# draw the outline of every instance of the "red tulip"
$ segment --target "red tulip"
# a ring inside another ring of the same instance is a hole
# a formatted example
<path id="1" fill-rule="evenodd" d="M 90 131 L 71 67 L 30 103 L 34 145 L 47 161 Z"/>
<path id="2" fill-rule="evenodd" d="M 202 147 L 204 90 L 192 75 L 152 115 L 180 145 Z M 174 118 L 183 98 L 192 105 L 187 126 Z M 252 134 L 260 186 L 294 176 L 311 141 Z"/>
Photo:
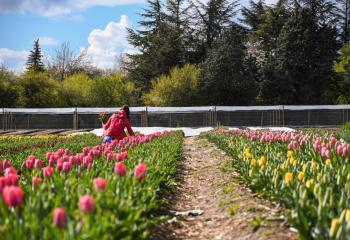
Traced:
<path id="1" fill-rule="evenodd" d="M 125 176 L 126 172 L 126 165 L 122 162 L 117 162 L 114 167 L 114 171 L 116 175 L 121 176 Z"/>
<path id="2" fill-rule="evenodd" d="M 95 178 L 93 181 L 93 183 L 95 190 L 100 191 L 105 191 L 106 185 L 106 180 L 103 178 Z"/>
<path id="3" fill-rule="evenodd" d="M 81 196 L 79 200 L 79 206 L 82 212 L 86 213 L 87 212 L 92 212 L 94 211 L 95 203 L 93 198 L 89 195 L 83 195 L 85 196 Z"/>
<path id="4" fill-rule="evenodd" d="M 64 208 L 55 208 L 54 212 L 53 221 L 54 225 L 59 228 L 62 228 L 66 226 L 67 220 L 67 216 Z"/>
<path id="5" fill-rule="evenodd" d="M 16 207 L 21 205 L 23 201 L 23 196 L 24 194 L 21 188 L 16 186 L 7 186 L 3 189 L 2 194 L 5 204 L 9 207 Z"/>
<path id="6" fill-rule="evenodd" d="M 34 176 L 32 179 L 32 186 L 34 187 L 38 184 L 42 183 L 43 179 L 42 181 L 42 178 Z"/>

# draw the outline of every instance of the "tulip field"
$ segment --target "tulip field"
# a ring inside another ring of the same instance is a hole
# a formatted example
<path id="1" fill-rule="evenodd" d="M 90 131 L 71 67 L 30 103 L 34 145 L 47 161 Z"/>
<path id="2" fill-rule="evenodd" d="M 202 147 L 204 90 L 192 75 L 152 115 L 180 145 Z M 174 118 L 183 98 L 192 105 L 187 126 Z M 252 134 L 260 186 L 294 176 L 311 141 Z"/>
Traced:
<path id="1" fill-rule="evenodd" d="M 322 135 L 317 132 L 279 132 L 267 131 L 239 130 L 229 131 L 225 129 L 204 134 L 208 139 L 216 144 L 232 157 L 232 164 L 239 174 L 241 179 L 253 190 L 274 201 L 282 204 L 289 210 L 287 215 L 290 223 L 298 230 L 301 239 L 350 239 L 350 144 L 327 132 Z"/>
<path id="2" fill-rule="evenodd" d="M 164 202 L 161 197 L 174 183 L 178 162 L 181 158 L 183 136 L 183 132 L 160 132 L 148 135 L 139 135 L 127 137 L 120 141 L 103 144 L 101 139 L 91 134 L 86 134 L 70 136 L 30 137 L 0 137 L 0 239 L 143 239 L 149 237 L 150 228 L 160 220 L 156 212 Z"/>

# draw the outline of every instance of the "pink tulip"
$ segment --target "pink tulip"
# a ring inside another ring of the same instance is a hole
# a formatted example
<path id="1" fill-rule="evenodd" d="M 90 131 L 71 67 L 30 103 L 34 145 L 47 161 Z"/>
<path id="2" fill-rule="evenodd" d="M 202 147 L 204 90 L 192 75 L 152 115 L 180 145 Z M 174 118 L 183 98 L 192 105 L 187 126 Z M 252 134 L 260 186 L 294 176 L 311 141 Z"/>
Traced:
<path id="1" fill-rule="evenodd" d="M 8 186 L 18 186 L 18 175 L 16 174 L 10 174 L 5 176 L 6 184 Z"/>
<path id="2" fill-rule="evenodd" d="M 13 167 L 8 167 L 7 169 L 6 167 L 4 174 L 5 176 L 10 175 L 12 174 L 17 175 L 17 170 Z"/>
<path id="3" fill-rule="evenodd" d="M 79 200 L 79 206 L 81 211 L 85 213 L 88 212 L 92 212 L 94 211 L 95 203 L 93 198 L 89 195 L 83 195 L 85 196 L 81 196 Z"/>
<path id="4" fill-rule="evenodd" d="M 53 219 L 53 223 L 56 227 L 61 228 L 65 227 L 67 222 L 67 218 L 66 213 L 64 208 L 55 208 L 54 213 Z"/>
<path id="5" fill-rule="evenodd" d="M 89 156 L 84 157 L 83 159 L 83 163 L 85 167 L 90 168 L 92 166 L 93 162 L 93 161 L 92 157 L 88 155 Z"/>
<path id="6" fill-rule="evenodd" d="M 45 178 L 50 178 L 53 174 L 53 168 L 49 166 L 44 168 L 43 169 L 43 173 Z"/>
<path id="7" fill-rule="evenodd" d="M 50 167 L 54 167 L 56 163 L 54 159 L 52 157 L 49 161 L 49 165 Z"/>
<path id="8" fill-rule="evenodd" d="M 96 191 L 105 191 L 106 185 L 106 180 L 103 178 L 96 178 L 93 180 L 93 184 Z"/>
<path id="9" fill-rule="evenodd" d="M 327 157 L 329 159 L 333 158 L 332 157 L 332 155 L 331 151 L 327 149 L 325 152 L 325 157 Z"/>
<path id="10" fill-rule="evenodd" d="M 70 170 L 71 166 L 69 162 L 64 162 L 62 168 L 63 172 L 68 173 Z"/>
<path id="11" fill-rule="evenodd" d="M 141 162 L 135 167 L 134 171 L 134 175 L 137 179 L 142 180 L 146 177 L 147 165 Z"/>
<path id="12" fill-rule="evenodd" d="M 114 167 L 114 173 L 119 176 L 125 176 L 126 172 L 126 165 L 122 162 L 117 162 Z"/>
<path id="13" fill-rule="evenodd" d="M 110 152 L 109 151 L 106 155 L 107 160 L 112 160 L 113 156 L 114 155 Z"/>
<path id="14" fill-rule="evenodd" d="M 25 161 L 25 165 L 27 169 L 32 169 L 34 166 L 35 159 L 29 158 Z"/>
<path id="15" fill-rule="evenodd" d="M 6 187 L 7 183 L 6 182 L 6 178 L 3 176 L 1 176 L 0 179 L 0 194 L 5 187 Z"/>
<path id="16" fill-rule="evenodd" d="M 23 196 L 24 194 L 21 188 L 16 186 L 7 186 L 3 189 L 2 194 L 5 204 L 9 207 L 16 207 L 22 205 L 23 200 Z"/>
<path id="17" fill-rule="evenodd" d="M 49 160 L 53 154 L 52 152 L 47 152 L 46 155 L 46 160 Z"/>
<path id="18" fill-rule="evenodd" d="M 43 164 L 41 160 L 40 159 L 36 159 L 34 163 L 34 167 L 40 169 L 43 167 Z"/>
<path id="19" fill-rule="evenodd" d="M 4 170 L 12 166 L 11 161 L 7 160 L 8 159 L 4 159 L 2 163 L 3 165 L 3 170 Z"/>

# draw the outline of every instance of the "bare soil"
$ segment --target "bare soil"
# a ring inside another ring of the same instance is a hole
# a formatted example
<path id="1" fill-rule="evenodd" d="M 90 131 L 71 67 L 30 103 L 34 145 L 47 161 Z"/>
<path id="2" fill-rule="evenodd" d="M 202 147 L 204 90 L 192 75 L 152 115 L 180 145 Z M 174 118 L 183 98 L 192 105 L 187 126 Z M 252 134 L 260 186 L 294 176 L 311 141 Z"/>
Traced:
<path id="1" fill-rule="evenodd" d="M 231 160 L 224 152 L 220 150 L 213 144 L 204 139 L 197 137 L 185 138 L 183 149 L 184 157 L 180 167 L 181 180 L 178 184 L 175 193 L 169 197 L 169 207 L 168 212 L 172 217 L 155 228 L 152 239 L 212 239 L 218 240 L 223 239 L 227 240 L 232 239 L 257 239 L 261 240 L 266 239 L 298 239 L 296 231 L 291 228 L 283 216 L 283 209 L 267 201 L 260 198 L 238 181 L 237 175 L 231 166 Z M 176 216 L 176 212 L 192 211 L 190 210 L 200 210 L 204 213 L 195 216 L 191 215 L 185 216 Z"/>

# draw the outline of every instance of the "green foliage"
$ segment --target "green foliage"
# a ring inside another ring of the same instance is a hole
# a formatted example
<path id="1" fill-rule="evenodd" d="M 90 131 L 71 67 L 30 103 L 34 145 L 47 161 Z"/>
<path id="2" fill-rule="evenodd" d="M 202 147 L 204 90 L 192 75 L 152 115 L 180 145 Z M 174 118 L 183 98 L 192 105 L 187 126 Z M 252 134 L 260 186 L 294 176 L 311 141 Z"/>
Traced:
<path id="1" fill-rule="evenodd" d="M 168 76 L 163 75 L 156 79 L 152 83 L 152 88 L 150 92 L 144 95 L 144 101 L 146 105 L 157 106 L 190 106 L 195 104 L 197 98 L 198 92 L 198 88 L 199 68 L 195 65 L 190 65 L 188 64 L 181 68 L 177 67 L 173 68 Z"/>
<path id="2" fill-rule="evenodd" d="M 51 107 L 56 105 L 58 101 L 58 94 L 59 90 L 57 82 L 56 82 L 49 77 L 47 73 L 43 72 L 28 71 L 21 75 L 21 76 L 18 80 L 20 97 L 19 98 L 19 105 L 25 107 L 31 108 L 36 107 Z"/>
<path id="3" fill-rule="evenodd" d="M 5 68 L 1 68 L 0 71 L 0 107 L 15 107 L 17 103 L 19 95 L 18 94 L 18 90 L 16 86 L 16 79 L 13 73 L 9 72 Z"/>
<path id="4" fill-rule="evenodd" d="M 111 75 L 103 76 L 99 76 L 92 79 L 91 84 L 89 96 L 90 106 L 103 107 L 107 107 L 120 106 L 124 104 L 132 105 L 136 105 L 138 100 L 138 94 L 139 96 L 138 90 L 133 82 L 129 81 L 126 77 L 119 74 L 113 74 Z"/>
<path id="5" fill-rule="evenodd" d="M 90 96 L 89 96 L 91 89 L 92 83 L 92 79 L 88 77 L 85 73 L 77 73 L 79 74 L 74 74 L 64 79 L 63 83 L 61 84 L 61 88 L 60 95 L 63 106 L 89 106 Z"/>
<path id="6" fill-rule="evenodd" d="M 342 129 L 345 130 L 349 131 L 350 129 L 350 122 L 347 122 L 342 125 Z"/>
<path id="7" fill-rule="evenodd" d="M 339 87 L 338 88 L 338 94 L 337 103 L 340 104 L 346 104 L 350 103 L 350 45 L 348 44 L 344 46 L 343 46 L 341 50 L 341 54 L 339 58 L 338 57 L 338 61 L 335 65 L 335 71 L 339 74 L 340 78 L 339 82 L 338 83 Z"/>
<path id="8" fill-rule="evenodd" d="M 245 65 L 246 49 L 244 45 L 244 30 L 238 27 L 233 27 L 224 33 L 215 43 L 213 49 L 209 52 L 208 57 L 201 67 L 202 67 L 200 83 L 200 89 L 202 98 L 200 103 L 207 105 L 246 105 L 252 103 L 256 94 L 256 87 L 253 79 L 250 74 L 249 69 L 246 69 Z"/>

